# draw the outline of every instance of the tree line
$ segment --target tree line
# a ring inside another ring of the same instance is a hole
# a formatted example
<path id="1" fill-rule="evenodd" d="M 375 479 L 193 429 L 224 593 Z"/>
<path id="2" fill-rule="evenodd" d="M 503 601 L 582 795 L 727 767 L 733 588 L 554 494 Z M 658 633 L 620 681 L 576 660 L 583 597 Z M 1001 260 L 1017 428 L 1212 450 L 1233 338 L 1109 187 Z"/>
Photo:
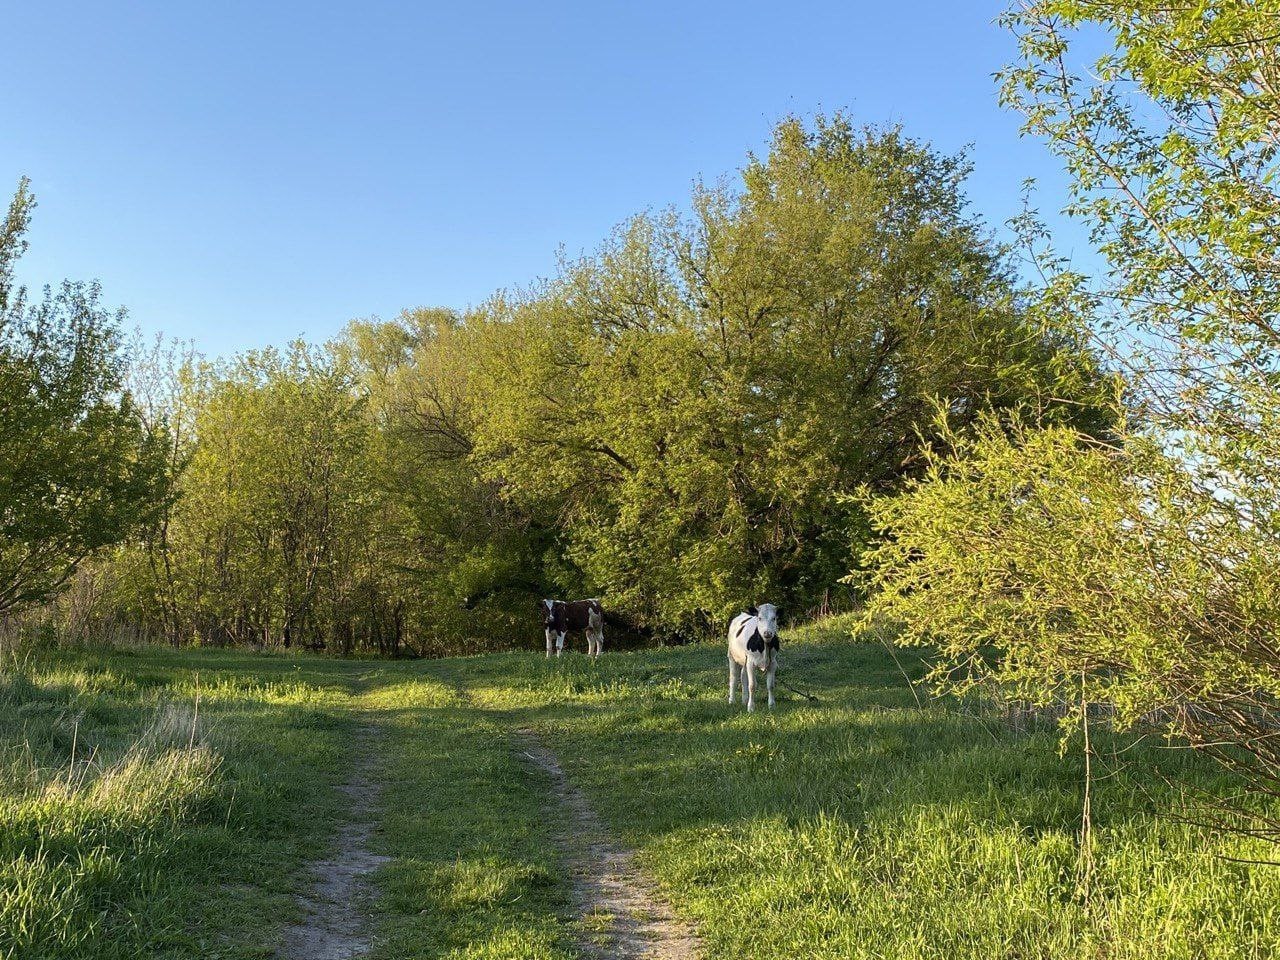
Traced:
<path id="1" fill-rule="evenodd" d="M 941 409 L 958 426 L 998 411 L 1025 410 L 1037 420 L 1091 433 L 1108 430 L 1113 384 L 1070 316 L 1042 309 L 964 196 L 967 159 L 943 154 L 897 130 L 862 129 L 838 115 L 780 122 L 765 155 L 749 157 L 736 184 L 698 185 L 685 210 L 634 217 L 590 256 L 563 263 L 555 278 L 467 310 L 418 309 L 391 321 L 357 321 L 326 345 L 300 343 L 213 360 L 162 346 L 98 353 L 119 418 L 99 438 L 133 437 L 137 483 L 115 491 L 134 525 L 104 528 L 107 550 L 68 559 L 59 576 L 24 587 L 26 600 L 61 598 L 62 616 L 171 643 L 236 644 L 422 654 L 517 646 L 532 637 L 530 610 L 543 595 L 602 595 L 625 630 L 660 639 L 702 635 L 735 609 L 768 596 L 795 614 L 851 603 L 853 587 L 841 582 L 873 536 L 858 490 L 889 494 L 923 470 Z M 114 344 L 119 335 L 114 319 L 81 308 L 75 321 Z M 33 316 L 10 310 L 7 328 L 15 341 L 33 331 Z M 56 594 L 74 567 L 77 588 Z M 16 526 L 4 533 L 14 543 L 30 538 Z"/>

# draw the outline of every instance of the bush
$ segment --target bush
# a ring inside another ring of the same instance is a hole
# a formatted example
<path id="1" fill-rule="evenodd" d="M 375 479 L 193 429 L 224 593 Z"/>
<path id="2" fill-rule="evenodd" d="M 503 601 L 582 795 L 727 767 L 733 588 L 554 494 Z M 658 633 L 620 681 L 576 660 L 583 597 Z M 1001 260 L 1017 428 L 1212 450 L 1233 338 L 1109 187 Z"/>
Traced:
<path id="1" fill-rule="evenodd" d="M 1035 431 L 1015 423 L 1011 430 L 989 417 L 970 439 L 951 435 L 952 453 L 931 455 L 928 474 L 897 497 L 872 503 L 873 520 L 886 539 L 866 557 L 873 595 L 866 615 L 901 623 L 900 644 L 936 645 L 942 657 L 934 678 L 957 692 L 994 681 L 1010 694 L 1043 705 L 1068 699 L 1080 710 L 1090 703 L 1110 703 L 1120 726 L 1157 723 L 1250 777 L 1256 789 L 1274 793 L 1280 782 L 1280 656 L 1274 628 L 1280 621 L 1280 584 L 1273 575 L 1280 560 L 1280 541 L 1269 527 L 1245 522 L 1224 491 L 1205 486 L 1185 464 L 1138 436 L 1121 449 L 1061 427 Z"/>

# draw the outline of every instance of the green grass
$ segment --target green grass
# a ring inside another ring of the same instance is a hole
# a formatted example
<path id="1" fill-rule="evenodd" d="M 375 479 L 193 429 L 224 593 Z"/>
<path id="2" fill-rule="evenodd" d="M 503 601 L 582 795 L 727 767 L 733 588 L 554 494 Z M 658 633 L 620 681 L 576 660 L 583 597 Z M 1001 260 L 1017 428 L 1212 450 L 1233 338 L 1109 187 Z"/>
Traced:
<path id="1" fill-rule="evenodd" d="M 381 828 L 382 850 L 394 858 L 380 876 L 380 896 L 375 904 L 381 937 L 375 957 L 464 957 L 476 960 L 560 960 L 570 957 L 562 922 L 569 910 L 560 862 L 550 837 L 560 812 L 547 803 L 546 784 L 531 774 L 509 747 L 505 723 L 464 701 L 454 688 L 437 680 L 395 679 L 421 670 L 388 669 L 387 686 L 370 693 L 364 703 L 381 725 L 385 780 Z"/>
<path id="2" fill-rule="evenodd" d="M 342 775 L 346 731 L 350 726 L 348 665 L 207 653 L 173 654 L 161 651 L 139 655 L 60 655 L 10 661 L 0 675 L 0 956 L 17 958 L 268 957 L 261 933 L 297 910 L 291 895 L 302 883 L 297 866 L 321 849 L 338 804 L 331 787 Z"/>
<path id="3" fill-rule="evenodd" d="M 1107 762 L 1094 796 L 1095 864 L 1088 898 L 1081 882 L 1078 843 L 1083 772 L 1079 754 L 1060 755 L 1056 729 L 1025 735 L 941 703 L 919 708 L 892 658 L 880 646 L 839 642 L 830 627 L 794 632 L 783 665 L 794 684 L 821 697 L 817 705 L 790 699 L 772 713 L 748 714 L 725 704 L 724 655 L 718 647 L 695 647 L 612 658 L 591 665 L 578 658 L 551 667 L 521 655 L 438 662 L 427 667 L 490 708 L 543 731 L 608 822 L 639 852 L 680 912 L 697 920 L 710 957 L 1068 958 L 1227 958 L 1280 956 L 1280 870 L 1245 866 L 1222 857 L 1275 857 L 1265 846 L 1211 835 L 1174 817 L 1180 799 L 1164 778 L 1225 791 L 1211 766 L 1158 747 L 1139 747 Z M 910 674 L 923 674 L 918 660 L 899 655 Z M 1102 752 L 1121 747 L 1103 737 Z"/>
<path id="4" fill-rule="evenodd" d="M 781 693 L 778 710 L 750 715 L 723 702 L 727 670 L 719 645 L 550 662 L 529 652 L 394 665 L 241 655 L 220 652 L 45 655 L 0 675 L 0 957 L 270 957 L 307 878 L 304 863 L 319 853 L 342 806 L 340 791 L 354 725 L 372 723 L 383 794 L 374 845 L 393 859 L 376 874 L 370 910 L 381 958 L 572 958 L 568 880 L 553 838 L 565 824 L 546 783 L 511 746 L 510 730 L 537 729 L 618 836 L 634 848 L 679 913 L 696 921 L 710 958 L 1280 958 L 1280 870 L 1227 860 L 1276 856 L 1262 844 L 1214 834 L 1178 819 L 1177 781 L 1215 792 L 1229 789 L 1211 765 L 1149 744 L 1108 759 L 1120 742 L 1101 737 L 1104 767 L 1094 795 L 1094 868 L 1086 890 L 1078 849 L 1082 770 L 1076 751 L 1060 757 L 1056 730 L 1022 733 L 951 703 L 916 703 L 895 661 L 878 645 L 847 643 L 831 624 L 790 634 L 780 675 L 821 698 L 812 704 Z M 916 658 L 899 654 L 908 674 L 922 673 Z M 200 718 L 191 737 L 197 670 Z"/>

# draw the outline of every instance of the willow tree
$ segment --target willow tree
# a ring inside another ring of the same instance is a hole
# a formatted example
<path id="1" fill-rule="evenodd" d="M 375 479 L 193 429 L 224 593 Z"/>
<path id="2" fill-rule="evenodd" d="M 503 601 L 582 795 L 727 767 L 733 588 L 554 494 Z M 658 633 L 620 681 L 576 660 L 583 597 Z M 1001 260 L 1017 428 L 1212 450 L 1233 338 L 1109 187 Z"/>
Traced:
<path id="1" fill-rule="evenodd" d="M 614 604 L 661 623 L 692 627 L 764 595 L 796 608 L 820 603 L 866 535 L 860 508 L 845 495 L 863 485 L 887 492 L 918 470 L 936 403 L 962 423 L 989 409 L 1029 405 L 1043 418 L 1100 431 L 1107 380 L 1070 330 L 1026 309 L 1002 252 L 967 207 L 962 185 L 970 167 L 963 156 L 945 156 L 895 130 L 861 130 L 838 117 L 780 123 L 765 156 L 749 158 L 738 185 L 701 186 L 694 194 L 691 215 L 641 216 L 627 225 L 597 255 L 565 266 L 558 280 L 529 296 L 491 306 L 490 351 L 479 376 L 483 415 L 477 424 L 475 458 L 512 499 L 561 511 L 567 554 L 583 572 L 584 588 L 606 593 Z"/>

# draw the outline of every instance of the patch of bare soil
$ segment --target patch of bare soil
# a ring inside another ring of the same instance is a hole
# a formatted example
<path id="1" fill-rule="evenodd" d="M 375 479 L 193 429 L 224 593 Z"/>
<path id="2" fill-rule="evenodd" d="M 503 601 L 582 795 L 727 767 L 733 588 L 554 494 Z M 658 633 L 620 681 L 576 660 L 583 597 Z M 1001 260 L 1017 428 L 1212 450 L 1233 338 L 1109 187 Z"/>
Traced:
<path id="1" fill-rule="evenodd" d="M 632 852 L 613 841 L 584 794 L 568 780 L 554 753 L 530 730 L 518 730 L 515 735 L 516 748 L 550 778 L 555 798 L 569 813 L 568 829 L 558 840 L 571 871 L 574 897 L 580 918 L 579 946 L 585 957 L 614 960 L 693 960 L 699 955 L 699 942 L 691 926 L 677 919 L 659 895 L 655 884 L 639 869 Z"/>
<path id="2" fill-rule="evenodd" d="M 348 819 L 341 824 L 335 835 L 332 852 L 328 857 L 312 862 L 313 883 L 307 893 L 298 899 L 305 910 L 302 920 L 286 929 L 277 957 L 281 960 L 348 960 L 366 955 L 372 944 L 362 908 L 365 891 L 365 877 L 389 859 L 372 853 L 369 847 L 373 831 L 373 817 L 381 787 L 371 775 L 373 756 L 371 745 L 374 727 L 360 727 L 353 750 L 355 760 L 348 779 L 340 788 L 347 801 Z"/>

